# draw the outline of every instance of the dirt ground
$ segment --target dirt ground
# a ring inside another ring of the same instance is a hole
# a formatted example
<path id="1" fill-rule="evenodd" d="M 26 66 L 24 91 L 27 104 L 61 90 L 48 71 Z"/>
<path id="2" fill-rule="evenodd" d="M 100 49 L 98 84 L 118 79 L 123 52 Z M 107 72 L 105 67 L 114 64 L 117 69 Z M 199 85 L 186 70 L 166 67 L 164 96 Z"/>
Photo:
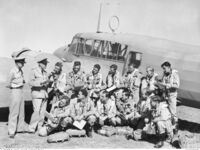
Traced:
<path id="1" fill-rule="evenodd" d="M 21 134 L 17 134 L 15 138 L 16 139 L 9 139 L 7 133 L 7 123 L 6 118 L 4 121 L 1 117 L 0 128 L 0 148 L 114 148 L 153 148 L 155 141 L 140 141 L 128 140 L 124 137 L 126 136 L 115 135 L 111 137 L 106 137 L 99 135 L 95 133 L 92 138 L 82 137 L 84 138 L 71 138 L 70 141 L 67 141 L 63 143 L 57 143 L 51 144 L 47 143 L 47 137 L 40 137 L 36 134 L 27 134 L 29 133 Z M 179 122 L 180 126 L 179 134 L 181 138 L 182 138 L 184 142 L 183 144 L 184 148 L 200 148 L 200 116 L 199 118 L 200 110 L 198 109 L 192 108 L 184 106 L 179 106 L 178 109 Z M 163 149 L 164 148 L 165 148 L 169 149 L 174 148 L 169 144 L 165 142 Z"/>

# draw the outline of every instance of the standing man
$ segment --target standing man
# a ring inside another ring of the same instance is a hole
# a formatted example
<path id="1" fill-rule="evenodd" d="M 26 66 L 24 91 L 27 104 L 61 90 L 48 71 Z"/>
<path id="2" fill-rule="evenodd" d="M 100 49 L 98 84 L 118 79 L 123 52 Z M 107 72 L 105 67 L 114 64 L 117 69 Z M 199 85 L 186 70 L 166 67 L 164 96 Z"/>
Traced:
<path id="1" fill-rule="evenodd" d="M 25 63 L 25 58 L 15 57 L 14 56 L 15 66 L 15 67 L 11 69 L 9 76 L 8 84 L 9 84 L 8 86 L 11 90 L 11 100 L 9 108 L 9 112 L 8 127 L 8 134 L 10 138 L 14 138 L 16 132 L 21 132 L 25 131 L 25 126 L 26 124 L 24 120 L 24 100 L 22 95 L 23 89 L 24 84 L 25 82 L 22 69 Z"/>
<path id="2" fill-rule="evenodd" d="M 30 78 L 30 82 L 32 98 L 33 107 L 34 111 L 32 115 L 29 127 L 30 132 L 32 132 L 34 133 L 38 125 L 38 129 L 42 127 L 43 123 L 44 116 L 44 112 L 46 111 L 47 98 L 48 98 L 47 90 L 49 83 L 48 76 L 46 71 L 47 63 L 48 63 L 47 58 L 42 57 L 38 57 L 37 59 L 38 67 L 34 68 L 32 71 L 31 77 Z"/>
<path id="3" fill-rule="evenodd" d="M 150 98 L 153 94 L 153 93 L 156 88 L 155 84 L 157 83 L 158 74 L 154 72 L 154 68 L 150 66 L 149 65 L 146 69 L 146 76 L 141 79 L 141 103 L 144 100 L 150 104 Z"/>
<path id="4" fill-rule="evenodd" d="M 168 91 L 168 99 L 169 109 L 172 115 L 173 123 L 174 124 L 175 124 L 179 121 L 178 120 L 176 113 L 177 96 L 177 91 L 180 85 L 180 79 L 178 73 L 178 71 L 171 68 L 171 64 L 167 61 L 165 62 L 161 65 L 161 66 L 163 70 L 163 74 L 162 83 L 166 88 Z"/>
<path id="5" fill-rule="evenodd" d="M 118 68 L 116 64 L 114 64 L 110 66 L 110 71 L 109 71 L 107 76 L 106 79 L 106 91 L 110 92 L 114 90 L 119 87 L 120 83 L 120 76 L 118 70 L 117 72 L 117 68 Z"/>
<path id="6" fill-rule="evenodd" d="M 81 62 L 79 61 L 75 61 L 73 67 L 73 71 L 68 74 L 67 79 L 67 86 L 70 86 L 68 87 L 74 89 L 75 93 L 78 94 L 78 92 L 83 86 L 84 88 L 85 80 L 85 72 L 81 70 Z"/>
<path id="7" fill-rule="evenodd" d="M 123 80 L 122 82 L 124 87 L 128 88 L 131 92 L 131 93 L 133 96 L 134 103 L 137 105 L 139 101 L 139 89 L 141 81 L 140 76 L 139 70 L 134 67 L 136 66 L 132 63 L 130 64 L 129 64 L 127 73 L 124 75 Z"/>

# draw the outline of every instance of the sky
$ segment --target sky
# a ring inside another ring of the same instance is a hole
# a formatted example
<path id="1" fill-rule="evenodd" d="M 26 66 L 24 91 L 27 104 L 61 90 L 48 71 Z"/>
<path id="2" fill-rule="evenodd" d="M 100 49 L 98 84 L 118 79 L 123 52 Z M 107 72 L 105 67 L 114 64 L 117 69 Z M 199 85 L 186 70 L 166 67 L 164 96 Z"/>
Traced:
<path id="1" fill-rule="evenodd" d="M 96 32 L 100 5 L 102 2 L 102 12 L 100 30 L 104 32 L 111 32 L 108 26 L 109 19 L 114 15 L 118 16 L 119 20 L 119 26 L 115 33 L 131 33 L 147 35 L 155 37 L 163 38 L 193 45 L 200 45 L 200 0 L 0 0 L 0 56 L 7 57 L 11 57 L 12 52 L 27 47 L 34 50 L 40 50 L 51 53 L 59 47 L 70 43 L 75 34 L 81 32 Z"/>

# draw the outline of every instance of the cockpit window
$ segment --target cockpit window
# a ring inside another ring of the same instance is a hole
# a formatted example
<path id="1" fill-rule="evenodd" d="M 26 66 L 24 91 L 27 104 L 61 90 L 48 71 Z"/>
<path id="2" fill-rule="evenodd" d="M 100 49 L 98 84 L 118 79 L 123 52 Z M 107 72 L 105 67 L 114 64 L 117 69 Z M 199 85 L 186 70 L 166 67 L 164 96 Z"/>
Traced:
<path id="1" fill-rule="evenodd" d="M 77 50 L 77 54 L 79 54 L 83 55 L 84 53 L 84 39 L 83 38 L 79 38 L 78 41 Z"/>
<path id="2" fill-rule="evenodd" d="M 74 54 L 75 53 L 77 48 L 78 40 L 77 38 L 73 38 L 72 42 L 71 43 L 69 48 L 69 52 L 73 53 Z"/>
<path id="3" fill-rule="evenodd" d="M 93 51 L 92 51 L 90 56 L 99 57 L 101 57 L 101 41 L 97 40 L 94 40 L 94 44 Z"/>

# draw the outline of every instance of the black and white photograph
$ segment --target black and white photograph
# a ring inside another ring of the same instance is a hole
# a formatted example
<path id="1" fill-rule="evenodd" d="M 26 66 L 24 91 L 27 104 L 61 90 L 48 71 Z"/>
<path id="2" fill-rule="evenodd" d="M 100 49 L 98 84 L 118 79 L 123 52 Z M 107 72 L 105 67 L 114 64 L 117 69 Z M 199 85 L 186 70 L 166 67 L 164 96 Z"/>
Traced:
<path id="1" fill-rule="evenodd" d="M 0 149 L 89 149 L 190 149 L 200 149 L 200 0 L 0 0 Z"/>

